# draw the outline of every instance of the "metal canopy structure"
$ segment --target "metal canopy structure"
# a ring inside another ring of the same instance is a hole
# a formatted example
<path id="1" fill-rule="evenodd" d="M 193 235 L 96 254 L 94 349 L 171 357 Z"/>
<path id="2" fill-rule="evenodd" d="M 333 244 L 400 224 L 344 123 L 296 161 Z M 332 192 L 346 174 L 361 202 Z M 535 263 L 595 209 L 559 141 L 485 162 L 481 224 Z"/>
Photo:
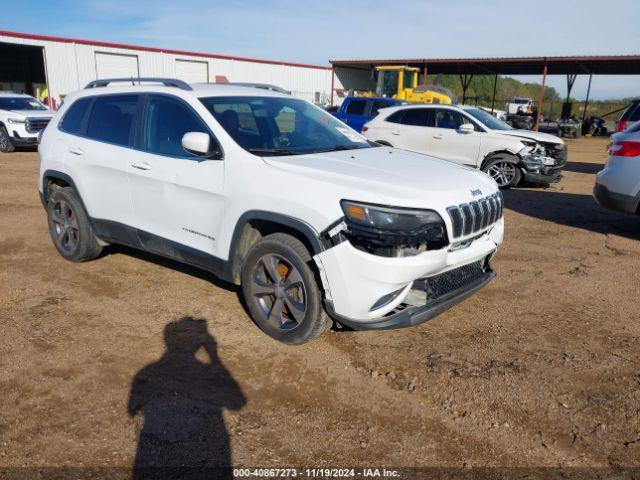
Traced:
<path id="1" fill-rule="evenodd" d="M 403 65 L 421 68 L 424 76 L 441 74 L 456 75 L 460 77 L 463 92 L 462 103 L 466 101 L 466 91 L 474 75 L 494 75 L 494 90 L 492 102 L 492 112 L 495 101 L 496 84 L 498 75 L 542 75 L 542 87 L 539 103 L 542 107 L 547 75 L 567 75 L 567 100 L 569 98 L 577 75 L 589 75 L 589 85 L 585 102 L 585 115 L 590 93 L 592 75 L 640 75 L 640 55 L 612 55 L 610 56 L 564 56 L 542 57 L 500 57 L 496 58 L 408 59 L 339 60 L 330 60 L 334 76 L 337 69 L 361 71 L 371 71 L 378 65 Z M 539 127 L 540 109 L 535 121 L 535 130 Z"/>
<path id="2" fill-rule="evenodd" d="M 422 68 L 426 67 L 429 74 L 460 74 L 484 75 L 488 74 L 511 75 L 536 75 L 542 73 L 546 65 L 548 74 L 558 74 L 633 75 L 640 74 L 640 55 L 618 55 L 614 56 L 567 56 L 545 57 L 514 57 L 492 58 L 442 59 L 387 59 L 365 60 L 330 60 L 332 67 L 338 67 L 360 69 L 371 69 L 378 65 L 405 65 Z"/>

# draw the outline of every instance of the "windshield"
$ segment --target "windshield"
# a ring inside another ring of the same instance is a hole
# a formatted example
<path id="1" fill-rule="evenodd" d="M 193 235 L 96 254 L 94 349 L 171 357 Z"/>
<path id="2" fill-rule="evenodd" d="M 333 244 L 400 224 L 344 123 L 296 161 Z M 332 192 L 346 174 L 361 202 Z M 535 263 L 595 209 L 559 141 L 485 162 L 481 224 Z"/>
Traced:
<path id="1" fill-rule="evenodd" d="M 520 98 L 516 98 L 515 100 L 514 98 L 514 103 L 517 104 L 527 104 L 531 101 L 528 99 Z"/>
<path id="2" fill-rule="evenodd" d="M 464 111 L 469 114 L 479 121 L 484 125 L 490 129 L 495 130 L 510 130 L 513 128 L 511 126 L 501 120 L 498 119 L 492 115 L 480 109 L 476 108 L 468 108 Z"/>
<path id="3" fill-rule="evenodd" d="M 42 111 L 47 109 L 44 105 L 39 102 L 34 98 L 30 97 L 0 97 L 0 110 L 33 110 Z"/>
<path id="4" fill-rule="evenodd" d="M 239 96 L 235 97 L 212 97 L 199 99 L 213 115 L 230 136 L 244 149 L 257 155 L 264 156 L 294 155 L 329 151 L 368 148 L 372 146 L 365 138 L 328 113 L 303 100 L 293 98 Z"/>

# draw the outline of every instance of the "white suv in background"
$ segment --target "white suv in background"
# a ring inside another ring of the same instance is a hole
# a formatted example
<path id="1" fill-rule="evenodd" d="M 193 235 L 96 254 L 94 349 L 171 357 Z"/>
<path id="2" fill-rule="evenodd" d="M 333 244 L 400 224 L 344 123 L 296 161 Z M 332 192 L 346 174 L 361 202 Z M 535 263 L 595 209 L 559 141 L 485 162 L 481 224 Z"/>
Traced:
<path id="1" fill-rule="evenodd" d="M 363 127 L 363 133 L 368 139 L 386 145 L 426 154 L 480 169 L 490 175 L 501 188 L 509 188 L 517 185 L 521 180 L 537 184 L 548 184 L 559 181 L 567 158 L 567 149 L 563 140 L 553 135 L 532 131 L 515 129 L 479 108 L 469 106 L 443 105 L 412 105 L 381 109 L 378 115 Z"/>
<path id="2" fill-rule="evenodd" d="M 485 175 L 442 160 L 376 145 L 311 103 L 277 92 L 223 84 L 191 85 L 172 79 L 140 79 L 139 85 L 109 86 L 117 80 L 96 81 L 70 96 L 44 133 L 40 146 L 40 194 L 47 213 L 51 237 L 60 255 L 73 262 L 96 258 L 108 242 L 129 245 L 209 271 L 241 287 L 251 317 L 264 332 L 285 343 L 299 344 L 319 336 L 330 324 L 329 317 L 354 329 L 387 329 L 414 325 L 432 318 L 479 289 L 495 276 L 489 262 L 503 238 L 502 198 L 495 183 Z"/>
<path id="3" fill-rule="evenodd" d="M 9 92 L 0 92 L 0 152 L 7 153 L 13 152 L 16 146 L 36 146 L 38 135 L 47 125 L 55 113 L 33 97 L 28 95 Z"/>
<path id="4" fill-rule="evenodd" d="M 640 121 L 624 131 L 614 134 L 608 147 L 609 157 L 604 169 L 597 174 L 595 187 L 593 194 L 598 203 L 606 208 L 630 214 L 640 214 Z"/>

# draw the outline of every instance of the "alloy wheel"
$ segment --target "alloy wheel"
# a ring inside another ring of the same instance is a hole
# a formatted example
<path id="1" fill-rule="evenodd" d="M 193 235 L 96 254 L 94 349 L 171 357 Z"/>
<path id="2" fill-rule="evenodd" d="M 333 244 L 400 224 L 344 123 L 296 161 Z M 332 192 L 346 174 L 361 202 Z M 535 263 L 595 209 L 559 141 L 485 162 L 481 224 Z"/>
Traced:
<path id="1" fill-rule="evenodd" d="M 0 150 L 4 150 L 8 149 L 9 145 L 9 139 L 7 134 L 2 130 L 0 130 Z"/>
<path id="2" fill-rule="evenodd" d="M 54 205 L 51 211 L 51 219 L 53 226 L 54 238 L 58 246 L 67 253 L 72 253 L 77 249 L 79 242 L 79 230 L 77 217 L 68 203 L 63 200 L 59 200 Z"/>
<path id="3" fill-rule="evenodd" d="M 513 163 L 504 161 L 502 162 L 498 162 L 494 164 L 489 168 L 487 172 L 491 178 L 493 178 L 499 186 L 503 187 L 511 184 L 515 178 L 516 174 L 516 167 Z"/>
<path id="4" fill-rule="evenodd" d="M 293 264 L 282 256 L 275 254 L 267 254 L 260 257 L 253 269 L 251 276 L 250 291 L 253 300 L 258 306 L 264 322 L 277 329 L 288 330 L 295 328 L 304 320 L 307 310 L 307 294 L 301 274 Z"/>

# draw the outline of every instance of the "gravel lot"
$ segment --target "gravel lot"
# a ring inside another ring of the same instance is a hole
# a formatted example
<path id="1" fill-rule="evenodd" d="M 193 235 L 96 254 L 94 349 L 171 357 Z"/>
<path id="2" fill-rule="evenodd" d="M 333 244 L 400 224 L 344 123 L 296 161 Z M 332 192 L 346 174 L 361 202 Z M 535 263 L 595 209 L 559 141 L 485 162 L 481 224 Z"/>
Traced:
<path id="1" fill-rule="evenodd" d="M 83 264 L 68 263 L 57 254 L 50 240 L 43 211 L 37 195 L 37 153 L 0 154 L 0 467 L 120 467 L 128 474 L 133 466 L 170 462 L 174 465 L 293 466 L 587 467 L 640 466 L 640 219 L 608 213 L 597 206 L 591 196 L 595 173 L 602 167 L 607 139 L 585 138 L 569 142 L 570 159 L 563 182 L 549 189 L 519 189 L 506 192 L 506 239 L 494 262 L 499 277 L 473 297 L 430 322 L 410 329 L 382 332 L 331 332 L 313 343 L 299 347 L 282 346 L 261 333 L 245 314 L 237 290 L 205 273 L 132 250 L 111 247 L 101 259 Z"/>

